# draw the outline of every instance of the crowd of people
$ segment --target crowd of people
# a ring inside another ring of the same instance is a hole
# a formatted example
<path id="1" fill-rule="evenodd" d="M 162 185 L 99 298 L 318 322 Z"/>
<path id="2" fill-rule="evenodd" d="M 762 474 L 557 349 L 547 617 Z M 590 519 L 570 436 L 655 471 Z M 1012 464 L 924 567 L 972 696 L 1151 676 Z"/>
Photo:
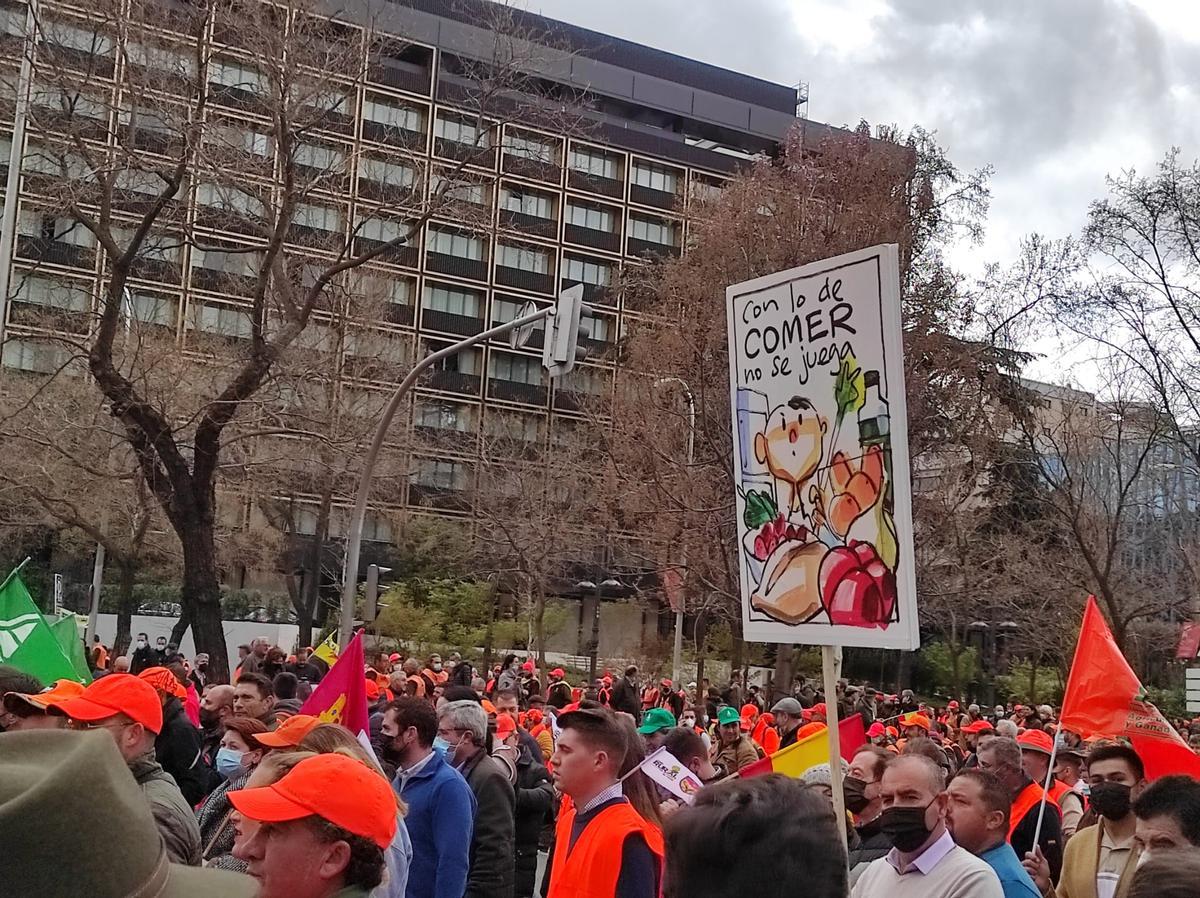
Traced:
<path id="1" fill-rule="evenodd" d="M 19 894 L 75 895 L 102 881 L 114 894 L 260 895 L 264 898 L 584 898 L 702 898 L 740 893 L 779 897 L 801 889 L 812 898 L 1140 898 L 1200 893 L 1200 781 L 1170 775 L 1148 783 L 1141 757 L 1126 743 L 1086 744 L 1059 726 L 1053 706 L 925 704 L 908 689 L 894 695 L 842 682 L 828 699 L 807 682 L 770 701 L 759 688 L 643 680 L 634 666 L 584 684 L 511 655 L 487 670 L 457 656 L 416 658 L 396 652 L 369 657 L 363 678 L 371 716 L 365 737 L 299 710 L 329 668 L 308 648 L 290 656 L 261 638 L 242 648 L 232 684 L 210 682 L 206 656 L 187 659 L 162 638 L 154 646 L 140 633 L 128 657 L 93 650 L 94 682 L 44 684 L 13 668 L 0 667 L 0 880 Z M 817 763 L 797 778 L 746 770 L 827 728 L 832 702 L 840 719 L 860 714 L 867 740 L 835 768 Z M 701 783 L 689 804 L 641 773 L 642 762 L 662 747 Z M 836 819 L 832 792 L 840 782 L 847 818 Z M 63 856 L 56 848 L 65 839 L 84 848 Z"/>

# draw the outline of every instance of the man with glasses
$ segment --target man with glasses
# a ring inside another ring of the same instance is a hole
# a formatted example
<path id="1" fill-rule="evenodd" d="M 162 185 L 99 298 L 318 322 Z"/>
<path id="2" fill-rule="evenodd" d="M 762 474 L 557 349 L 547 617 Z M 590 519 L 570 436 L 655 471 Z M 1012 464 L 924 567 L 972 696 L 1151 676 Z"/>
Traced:
<path id="1" fill-rule="evenodd" d="M 93 682 L 80 695 L 50 706 L 49 713 L 66 716 L 75 730 L 103 729 L 109 732 L 150 807 L 157 827 L 163 838 L 170 861 L 195 866 L 201 865 L 201 840 L 196 818 L 174 781 L 155 760 L 155 740 L 163 725 L 162 705 L 154 687 L 135 676 L 127 674 L 111 674 Z"/>
<path id="2" fill-rule="evenodd" d="M 978 752 L 979 768 L 992 773 L 1008 791 L 1012 801 L 1008 834 L 1008 840 L 1020 859 L 1033 850 L 1038 816 L 1044 793 L 1042 785 L 1035 782 L 1025 773 L 1020 745 L 1014 738 L 995 736 L 981 740 Z M 1061 813 L 1053 800 L 1047 800 L 1038 845 L 1049 866 L 1052 879 L 1057 882 L 1062 869 L 1063 859 L 1063 843 L 1061 831 Z"/>

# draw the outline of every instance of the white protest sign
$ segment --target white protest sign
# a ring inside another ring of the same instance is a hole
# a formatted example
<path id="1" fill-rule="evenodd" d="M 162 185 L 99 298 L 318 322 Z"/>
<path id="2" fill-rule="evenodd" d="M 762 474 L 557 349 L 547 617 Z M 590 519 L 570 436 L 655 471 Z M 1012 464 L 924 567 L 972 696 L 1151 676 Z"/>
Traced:
<path id="1" fill-rule="evenodd" d="M 897 247 L 885 244 L 727 287 L 731 402 L 744 638 L 750 641 L 915 649 L 919 642 L 913 551 Z"/>
<path id="2" fill-rule="evenodd" d="M 694 800 L 695 795 L 702 787 L 702 783 L 696 775 L 664 747 L 661 747 L 646 757 L 638 767 L 651 779 L 687 804 L 691 804 Z"/>

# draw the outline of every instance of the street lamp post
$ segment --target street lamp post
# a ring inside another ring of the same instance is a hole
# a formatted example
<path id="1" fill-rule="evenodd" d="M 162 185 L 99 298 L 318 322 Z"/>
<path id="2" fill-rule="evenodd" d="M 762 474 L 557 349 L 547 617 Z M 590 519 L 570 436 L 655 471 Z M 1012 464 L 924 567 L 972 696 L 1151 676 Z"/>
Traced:
<path id="1" fill-rule="evenodd" d="M 686 594 L 687 560 L 686 541 L 685 541 L 681 564 L 684 570 L 685 586 L 681 593 L 678 606 L 675 610 L 675 622 L 673 648 L 672 671 L 673 682 L 678 686 L 681 678 L 682 639 L 684 620 L 684 598 Z M 689 469 L 694 465 L 695 426 L 696 425 L 694 396 L 686 382 L 677 376 L 662 377 L 655 381 L 655 387 L 667 383 L 673 383 L 682 387 L 688 408 L 687 465 Z"/>
<path id="2" fill-rule="evenodd" d="M 588 645 L 589 671 L 589 685 L 595 682 L 598 664 L 600 609 L 603 591 L 620 589 L 623 585 L 611 576 L 603 580 L 598 584 L 590 580 L 579 581 L 576 586 L 584 595 L 594 592 L 594 600 L 591 617 L 590 635 Z"/>

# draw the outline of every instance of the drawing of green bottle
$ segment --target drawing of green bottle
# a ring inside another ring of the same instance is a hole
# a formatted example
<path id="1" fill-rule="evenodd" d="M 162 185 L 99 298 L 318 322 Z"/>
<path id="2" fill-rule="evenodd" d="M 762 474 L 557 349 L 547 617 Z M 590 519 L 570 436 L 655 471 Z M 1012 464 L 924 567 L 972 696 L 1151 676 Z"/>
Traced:
<path id="1" fill-rule="evenodd" d="M 898 543 L 892 511 L 893 504 L 891 436 L 889 406 L 881 391 L 879 371 L 871 370 L 864 373 L 864 400 L 858 412 L 859 443 L 864 452 L 874 446 L 878 446 L 883 454 L 883 496 L 875 505 L 872 513 L 876 532 L 874 544 L 879 557 L 889 569 L 895 570 L 898 553 Z"/>

